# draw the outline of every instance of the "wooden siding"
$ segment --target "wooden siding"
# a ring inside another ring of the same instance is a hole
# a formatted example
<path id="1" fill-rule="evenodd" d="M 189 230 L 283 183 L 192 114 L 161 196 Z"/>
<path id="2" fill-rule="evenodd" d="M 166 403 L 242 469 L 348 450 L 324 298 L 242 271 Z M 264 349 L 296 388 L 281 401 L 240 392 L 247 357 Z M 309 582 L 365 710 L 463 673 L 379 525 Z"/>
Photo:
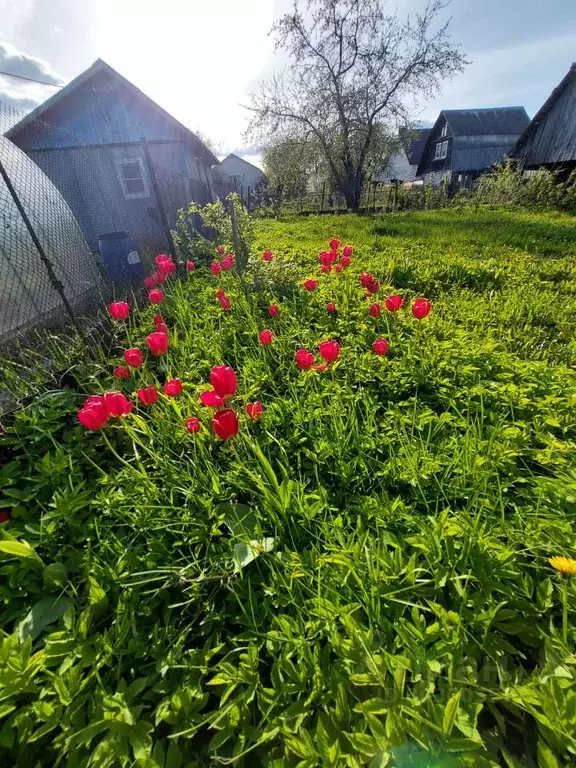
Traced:
<path id="1" fill-rule="evenodd" d="M 432 174 L 437 175 L 450 170 L 451 166 L 452 154 L 453 134 L 448 124 L 447 134 L 442 137 L 442 130 L 447 121 L 443 118 L 439 120 L 431 131 L 429 136 L 417 170 L 417 175 Z M 440 160 L 435 160 L 436 145 L 442 141 L 448 141 L 447 156 Z"/>
<path id="2" fill-rule="evenodd" d="M 546 114 L 542 115 L 536 126 L 531 126 L 529 134 L 523 142 L 515 156 L 519 158 L 526 167 L 531 167 L 549 164 L 557 164 L 576 161 L 576 69 L 572 69 L 571 77 Z"/>

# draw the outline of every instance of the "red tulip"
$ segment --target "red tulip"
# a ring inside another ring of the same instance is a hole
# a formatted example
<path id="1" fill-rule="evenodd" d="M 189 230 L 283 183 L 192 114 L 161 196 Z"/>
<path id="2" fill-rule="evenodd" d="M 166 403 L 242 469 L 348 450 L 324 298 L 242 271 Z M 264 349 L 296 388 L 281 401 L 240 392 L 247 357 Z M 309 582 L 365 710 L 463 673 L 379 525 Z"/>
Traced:
<path id="1" fill-rule="evenodd" d="M 231 310 L 231 301 L 228 296 L 224 295 L 219 299 L 221 308 L 226 311 Z"/>
<path id="2" fill-rule="evenodd" d="M 346 255 L 343 255 L 340 261 L 341 263 L 342 268 L 346 268 L 350 266 L 351 261 L 350 257 L 345 254 Z"/>
<path id="3" fill-rule="evenodd" d="M 172 397 L 176 397 L 182 394 L 183 390 L 183 386 L 180 380 L 177 378 L 169 381 L 163 386 L 163 390 L 166 395 Z"/>
<path id="4" fill-rule="evenodd" d="M 191 434 L 198 433 L 201 428 L 200 420 L 196 417 L 187 418 L 185 423 L 187 432 Z"/>
<path id="5" fill-rule="evenodd" d="M 269 262 L 273 259 L 273 253 L 270 251 L 268 250 L 263 253 L 263 257 L 264 261 Z"/>
<path id="6" fill-rule="evenodd" d="M 77 416 L 81 424 L 88 430 L 95 431 L 100 429 L 105 426 L 108 420 L 108 415 L 102 398 L 100 398 L 102 402 L 93 401 L 92 403 L 89 403 L 90 397 L 88 400 L 78 412 Z"/>
<path id="7" fill-rule="evenodd" d="M 158 356 L 166 353 L 169 343 L 168 337 L 166 333 L 159 331 L 157 331 L 148 335 L 146 341 L 148 348 L 153 355 Z"/>
<path id="8" fill-rule="evenodd" d="M 219 262 L 215 261 L 213 261 L 210 266 L 210 270 L 212 275 L 216 275 L 220 273 L 222 268 Z"/>
<path id="9" fill-rule="evenodd" d="M 114 302 L 109 305 L 109 310 L 112 317 L 116 320 L 124 320 L 129 317 L 130 311 L 130 307 L 127 302 L 121 301 L 123 302 Z"/>
<path id="10" fill-rule="evenodd" d="M 334 302 L 330 302 L 326 304 L 326 310 L 328 314 L 332 314 L 336 313 L 336 305 Z"/>
<path id="11" fill-rule="evenodd" d="M 238 419 L 236 413 L 230 409 L 226 409 L 221 411 L 216 412 L 212 420 L 212 428 L 216 435 L 223 440 L 226 440 L 235 436 L 238 432 Z"/>
<path id="12" fill-rule="evenodd" d="M 175 273 L 177 270 L 177 266 L 171 259 L 167 258 L 158 264 L 158 269 L 161 273 L 166 274 Z"/>
<path id="13" fill-rule="evenodd" d="M 323 264 L 321 267 L 321 272 L 323 273 L 327 273 L 331 272 L 331 268 L 332 268 L 331 264 Z"/>
<path id="14" fill-rule="evenodd" d="M 9 510 L 5 509 L 1 510 L 0 511 L 0 524 L 3 524 L 9 521 L 11 516 Z"/>
<path id="15" fill-rule="evenodd" d="M 218 254 L 221 256 L 225 254 L 226 249 L 224 245 L 218 245 L 216 249 Z"/>
<path id="16" fill-rule="evenodd" d="M 349 258 L 352 256 L 353 252 L 353 247 L 350 245 L 345 245 L 343 249 L 343 257 Z"/>
<path id="17" fill-rule="evenodd" d="M 168 332 L 168 327 L 163 323 L 157 323 L 155 327 L 157 332 L 167 334 Z"/>
<path id="18" fill-rule="evenodd" d="M 388 341 L 382 338 L 373 341 L 372 348 L 375 353 L 379 355 L 385 355 L 388 353 L 389 347 Z"/>
<path id="19" fill-rule="evenodd" d="M 401 309 L 404 303 L 403 299 L 400 295 L 396 294 L 390 296 L 386 298 L 385 303 L 386 309 L 391 312 L 395 312 Z"/>
<path id="20" fill-rule="evenodd" d="M 411 309 L 413 315 L 416 319 L 420 320 L 426 317 L 430 312 L 432 308 L 432 303 L 428 300 L 424 298 L 417 298 L 413 303 Z"/>
<path id="21" fill-rule="evenodd" d="M 259 340 L 262 345 L 267 346 L 271 344 L 274 338 L 273 334 L 270 330 L 266 329 L 259 333 Z"/>
<path id="22" fill-rule="evenodd" d="M 343 269 L 343 265 L 339 263 L 337 264 L 336 264 L 334 268 L 337 273 L 341 273 Z"/>
<path id="23" fill-rule="evenodd" d="M 366 291 L 367 289 L 368 294 L 375 294 L 379 291 L 380 287 L 380 283 L 379 281 L 374 279 L 370 284 L 366 286 Z"/>
<path id="24" fill-rule="evenodd" d="M 303 282 L 303 287 L 308 291 L 310 292 L 315 291 L 318 285 L 318 280 L 309 279 Z"/>
<path id="25" fill-rule="evenodd" d="M 369 309 L 369 314 L 374 317 L 376 318 L 380 317 L 381 313 L 381 309 L 380 304 L 376 303 L 371 303 Z"/>
<path id="26" fill-rule="evenodd" d="M 322 358 L 328 363 L 336 361 L 338 359 L 340 352 L 340 344 L 335 341 L 324 341 L 319 344 L 319 352 Z"/>
<path id="27" fill-rule="evenodd" d="M 222 407 L 225 403 L 224 398 L 220 397 L 214 390 L 208 390 L 200 394 L 200 400 L 202 404 L 208 407 L 215 408 Z"/>
<path id="28" fill-rule="evenodd" d="M 234 396 L 237 386 L 237 380 L 236 375 L 233 369 L 224 365 L 222 365 L 213 367 L 210 374 L 210 381 L 216 393 L 221 397 L 225 399 Z"/>
<path id="29" fill-rule="evenodd" d="M 155 325 L 158 325 L 159 323 L 163 323 L 165 322 L 163 316 L 159 313 L 155 313 L 153 321 Z"/>
<path id="30" fill-rule="evenodd" d="M 366 289 L 374 280 L 372 274 L 368 273 L 362 273 L 359 278 L 361 283 L 362 287 Z"/>
<path id="31" fill-rule="evenodd" d="M 135 368 L 140 367 L 143 363 L 143 357 L 140 349 L 136 348 L 132 348 L 124 351 L 124 359 L 128 366 Z"/>
<path id="32" fill-rule="evenodd" d="M 340 245 L 341 244 L 339 240 L 335 239 L 332 239 L 329 244 L 331 249 L 331 250 L 336 251 Z"/>
<path id="33" fill-rule="evenodd" d="M 148 297 L 151 303 L 157 305 L 162 303 L 164 296 L 162 290 L 158 289 L 154 289 L 149 292 Z"/>
<path id="34" fill-rule="evenodd" d="M 246 411 L 249 417 L 252 421 L 259 420 L 262 416 L 264 411 L 263 406 L 259 401 L 252 403 L 248 403 L 246 406 Z"/>
<path id="35" fill-rule="evenodd" d="M 232 255 L 230 254 L 223 259 L 221 264 L 222 268 L 226 271 L 230 270 L 233 267 L 234 263 L 234 259 Z"/>
<path id="36" fill-rule="evenodd" d="M 137 389 L 137 393 L 138 397 L 141 403 L 146 406 L 152 405 L 156 403 L 159 397 L 159 393 L 153 385 L 149 385 L 146 387 Z"/>
<path id="37" fill-rule="evenodd" d="M 295 354 L 295 359 L 298 366 L 301 370 L 307 370 L 311 368 L 314 362 L 314 354 L 311 352 L 301 347 Z"/>
<path id="38" fill-rule="evenodd" d="M 120 379 L 130 379 L 130 372 L 128 368 L 124 366 L 119 366 L 114 369 L 114 376 Z"/>
<path id="39" fill-rule="evenodd" d="M 169 258 L 166 253 L 163 253 L 156 256 L 155 259 L 156 264 L 161 264 L 161 263 Z"/>
<path id="40" fill-rule="evenodd" d="M 148 277 L 144 278 L 144 283 L 146 287 L 150 289 L 154 288 L 157 284 L 157 280 L 155 276 L 153 275 Z"/>
<path id="41" fill-rule="evenodd" d="M 320 264 L 330 266 L 337 260 L 338 255 L 335 251 L 327 252 L 323 251 L 320 255 Z"/>
<path id="42" fill-rule="evenodd" d="M 157 283 L 164 283 L 166 279 L 167 275 L 166 274 L 161 272 L 154 273 L 154 277 Z"/>
<path id="43" fill-rule="evenodd" d="M 186 263 L 186 270 L 190 272 L 195 270 L 195 262 L 191 260 L 187 260 Z"/>
<path id="44" fill-rule="evenodd" d="M 226 296 L 224 289 L 220 288 L 216 291 L 216 298 L 220 300 L 222 298 Z"/>
<path id="45" fill-rule="evenodd" d="M 104 404 L 108 417 L 121 417 L 130 413 L 133 408 L 133 403 L 123 394 L 119 392 L 109 392 L 104 394 Z"/>
<path id="46" fill-rule="evenodd" d="M 279 313 L 279 308 L 277 305 L 273 304 L 268 307 L 268 312 L 271 317 L 276 317 Z"/>

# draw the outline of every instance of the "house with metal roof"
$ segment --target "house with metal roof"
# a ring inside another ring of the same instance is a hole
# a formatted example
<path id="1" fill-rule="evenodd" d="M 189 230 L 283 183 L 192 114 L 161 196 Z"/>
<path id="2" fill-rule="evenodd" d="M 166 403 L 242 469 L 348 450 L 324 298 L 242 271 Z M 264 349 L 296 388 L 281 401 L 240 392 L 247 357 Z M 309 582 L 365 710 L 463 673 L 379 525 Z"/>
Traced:
<path id="1" fill-rule="evenodd" d="M 525 109 L 518 106 L 509 107 L 460 110 L 442 110 L 427 138 L 417 170 L 417 176 L 423 176 L 426 183 L 431 177 L 434 185 L 439 185 L 445 177 L 451 186 L 468 185 L 478 176 L 487 171 L 495 164 L 503 161 L 514 146 L 530 121 Z"/>
<path id="2" fill-rule="evenodd" d="M 559 172 L 561 176 L 566 177 L 576 168 L 576 63 L 573 63 L 565 76 L 548 98 L 521 135 L 510 154 L 523 169 L 530 170 L 544 168 Z"/>
<path id="3" fill-rule="evenodd" d="M 398 151 L 391 155 L 382 171 L 374 180 L 382 182 L 391 182 L 412 183 L 417 179 L 417 171 L 427 139 L 432 129 L 418 129 L 414 130 L 400 129 L 398 137 L 400 147 Z"/>
<path id="4" fill-rule="evenodd" d="M 194 200 L 203 204 L 213 199 L 212 167 L 219 161 L 197 135 L 187 128 L 106 63 L 100 59 L 7 131 L 6 136 L 40 167 L 60 192 L 72 210 L 90 247 L 96 251 L 100 234 L 125 231 L 142 246 L 152 251 L 165 248 L 166 227 L 174 228 L 178 210 Z"/>

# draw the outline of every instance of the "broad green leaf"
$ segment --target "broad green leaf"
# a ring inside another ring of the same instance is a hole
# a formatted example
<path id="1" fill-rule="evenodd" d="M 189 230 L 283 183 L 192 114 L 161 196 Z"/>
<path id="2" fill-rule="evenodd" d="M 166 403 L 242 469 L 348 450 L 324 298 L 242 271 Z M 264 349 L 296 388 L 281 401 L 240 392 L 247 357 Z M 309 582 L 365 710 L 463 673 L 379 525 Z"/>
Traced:
<path id="1" fill-rule="evenodd" d="M 46 597 L 37 602 L 25 618 L 23 619 L 18 628 L 18 635 L 23 642 L 29 637 L 33 640 L 41 633 L 46 626 L 58 620 L 72 602 L 66 597 L 61 596 L 56 598 Z"/>
<path id="2" fill-rule="evenodd" d="M 0 552 L 15 557 L 22 559 L 33 559 L 40 563 L 42 562 L 35 550 L 25 541 L 5 540 L 0 542 Z"/>
<path id="3" fill-rule="evenodd" d="M 45 585 L 48 589 L 62 587 L 66 582 L 68 574 L 68 569 L 62 562 L 56 562 L 58 563 L 53 563 L 45 567 L 43 571 L 43 577 Z"/>
<path id="4" fill-rule="evenodd" d="M 259 528 L 257 519 L 253 510 L 248 505 L 237 503 L 221 503 L 218 507 L 220 513 L 224 513 L 224 522 L 234 536 L 241 536 L 249 539 L 253 539 L 257 536 Z"/>

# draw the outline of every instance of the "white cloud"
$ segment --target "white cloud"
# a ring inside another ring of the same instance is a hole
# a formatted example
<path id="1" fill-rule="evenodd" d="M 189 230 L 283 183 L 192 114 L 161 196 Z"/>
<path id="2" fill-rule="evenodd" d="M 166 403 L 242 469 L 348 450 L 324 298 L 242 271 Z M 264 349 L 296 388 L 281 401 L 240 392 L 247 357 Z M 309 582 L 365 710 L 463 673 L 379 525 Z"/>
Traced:
<path id="1" fill-rule="evenodd" d="M 15 75 L 40 80 L 57 85 L 64 83 L 61 76 L 57 74 L 47 62 L 18 50 L 17 48 L 9 43 L 0 41 L 0 70 Z M 53 87 L 39 84 L 0 74 L 0 99 L 11 108 L 23 113 L 28 112 L 51 95 L 54 91 Z"/>

